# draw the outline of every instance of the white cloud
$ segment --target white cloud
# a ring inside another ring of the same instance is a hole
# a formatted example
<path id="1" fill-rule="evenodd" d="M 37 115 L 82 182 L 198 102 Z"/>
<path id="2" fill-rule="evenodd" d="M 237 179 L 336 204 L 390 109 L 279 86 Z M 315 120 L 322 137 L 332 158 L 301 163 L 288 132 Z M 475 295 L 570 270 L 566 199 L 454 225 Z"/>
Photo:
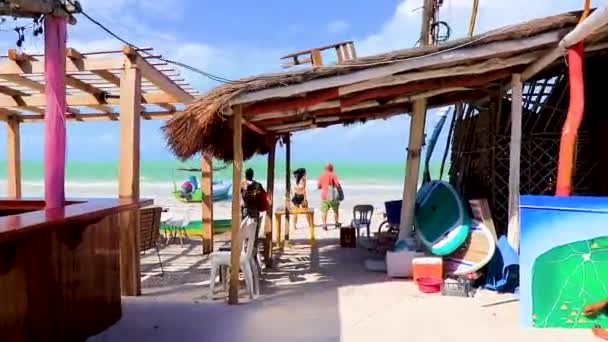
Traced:
<path id="1" fill-rule="evenodd" d="M 512 0 L 508 1 L 486 0 L 481 0 L 477 18 L 476 29 L 477 33 L 536 18 L 556 14 L 581 8 L 582 4 L 581 0 Z M 418 40 L 420 29 L 420 9 L 422 5 L 422 0 L 404 0 L 397 7 L 394 14 L 387 21 L 378 32 L 358 40 L 355 44 L 360 55 L 367 55 L 380 53 L 388 51 L 413 47 Z M 448 22 L 453 30 L 452 38 L 465 36 L 471 9 L 471 0 L 445 0 L 444 4 L 440 11 L 440 19 Z"/>
<path id="2" fill-rule="evenodd" d="M 237 79 L 248 76 L 262 73 L 282 71 L 278 57 L 284 54 L 288 50 L 284 49 L 262 49 L 250 46 L 242 45 L 236 45 L 214 46 L 202 43 L 189 42 L 171 45 L 173 48 L 168 56 L 175 60 L 185 63 L 228 79 Z M 186 70 L 183 70 L 184 74 L 191 83 L 196 87 L 204 89 L 218 85 L 217 82 L 207 79 L 200 75 Z"/>
<path id="3" fill-rule="evenodd" d="M 511 0 L 507 1 L 489 0 L 481 0 L 479 8 L 475 32 L 478 33 L 536 18 L 565 12 L 580 9 L 582 4 L 581 0 Z M 382 26 L 378 31 L 354 42 L 361 56 L 374 54 L 413 47 L 418 40 L 420 28 L 422 0 L 405 0 L 400 2 L 392 16 Z M 445 0 L 440 12 L 440 19 L 449 23 L 453 31 L 452 39 L 465 36 L 471 9 L 471 0 Z M 389 125 L 382 122 L 371 122 L 364 125 L 349 128 L 345 135 L 351 142 L 364 138 L 369 140 L 377 131 L 384 132 L 386 129 L 387 135 L 398 133 L 388 131 L 395 127 L 394 122 L 401 119 L 391 119 Z M 426 131 L 431 132 L 438 118 L 431 111 L 426 124 Z M 407 126 L 403 126 L 403 134 L 407 134 Z M 447 129 L 441 134 L 446 134 Z"/>
<path id="4" fill-rule="evenodd" d="M 349 29 L 350 27 L 350 23 L 344 20 L 335 20 L 331 22 L 330 22 L 328 26 L 328 32 L 332 34 L 338 34 L 343 33 Z"/>

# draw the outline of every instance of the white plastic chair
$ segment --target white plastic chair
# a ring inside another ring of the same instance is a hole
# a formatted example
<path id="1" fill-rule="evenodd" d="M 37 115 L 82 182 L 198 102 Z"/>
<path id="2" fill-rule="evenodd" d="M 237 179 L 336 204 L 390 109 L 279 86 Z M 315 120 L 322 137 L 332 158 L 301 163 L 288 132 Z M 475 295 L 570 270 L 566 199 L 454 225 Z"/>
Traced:
<path id="1" fill-rule="evenodd" d="M 161 224 L 163 227 L 163 231 L 165 242 L 165 243 L 168 242 L 170 237 L 169 232 L 169 227 L 171 224 L 172 215 L 173 214 L 168 211 L 161 213 Z"/>
<path id="2" fill-rule="evenodd" d="M 255 245 L 256 221 L 250 218 L 245 218 L 241 224 L 241 243 L 240 266 L 240 270 L 244 273 L 247 289 L 252 299 L 259 295 L 259 271 L 256 265 Z M 212 265 L 210 279 L 210 294 L 209 298 L 213 298 L 216 278 L 223 265 L 230 267 L 230 251 L 215 251 L 210 256 Z M 265 220 L 265 212 L 261 216 L 261 220 Z"/>
<path id="3" fill-rule="evenodd" d="M 172 233 L 171 238 L 179 238 L 180 246 L 183 246 L 183 239 L 184 237 L 188 238 L 186 228 L 190 224 L 191 220 L 191 209 L 186 209 L 180 214 L 176 214 L 171 217 L 166 224 L 166 226 L 171 227 Z"/>

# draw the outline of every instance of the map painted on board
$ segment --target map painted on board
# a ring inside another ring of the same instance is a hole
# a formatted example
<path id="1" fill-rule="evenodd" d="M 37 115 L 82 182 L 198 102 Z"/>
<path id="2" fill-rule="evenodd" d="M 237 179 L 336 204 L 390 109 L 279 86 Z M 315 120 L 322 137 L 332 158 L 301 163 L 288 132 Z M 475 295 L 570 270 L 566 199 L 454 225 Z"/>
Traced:
<path id="1" fill-rule="evenodd" d="M 597 324 L 608 327 L 608 315 L 601 313 L 595 317 L 586 317 L 582 312 L 585 306 L 608 298 L 608 237 L 601 237 L 590 240 L 575 242 L 553 248 L 537 258 L 532 269 L 532 318 L 533 326 L 543 328 L 591 328 Z"/>

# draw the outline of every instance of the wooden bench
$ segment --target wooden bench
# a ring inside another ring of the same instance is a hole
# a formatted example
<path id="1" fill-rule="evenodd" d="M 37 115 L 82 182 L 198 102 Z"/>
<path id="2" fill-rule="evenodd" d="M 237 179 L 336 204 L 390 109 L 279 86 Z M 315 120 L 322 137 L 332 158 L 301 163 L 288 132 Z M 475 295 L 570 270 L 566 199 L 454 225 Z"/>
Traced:
<path id="1" fill-rule="evenodd" d="M 315 239 L 314 224 L 314 208 L 308 208 L 294 207 L 289 209 L 290 217 L 294 217 L 298 215 L 305 215 L 309 226 L 309 237 L 310 243 L 314 243 Z M 285 208 L 280 208 L 275 211 L 274 216 L 274 227 L 277 229 L 276 244 L 280 246 L 281 244 L 281 238 L 283 217 L 285 216 L 286 212 Z M 287 242 L 289 235 L 289 231 L 290 227 L 286 227 L 285 233 L 285 239 Z"/>

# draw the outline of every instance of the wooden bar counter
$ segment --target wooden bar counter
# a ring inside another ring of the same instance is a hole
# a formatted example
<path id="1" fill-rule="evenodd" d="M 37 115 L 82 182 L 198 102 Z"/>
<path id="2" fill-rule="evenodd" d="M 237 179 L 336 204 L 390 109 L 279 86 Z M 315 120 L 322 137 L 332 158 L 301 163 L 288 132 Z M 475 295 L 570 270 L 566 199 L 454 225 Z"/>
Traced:
<path id="1" fill-rule="evenodd" d="M 83 200 L 69 201 L 63 208 L 44 210 L 44 201 L 0 199 L 0 337 L 4 341 L 84 341 L 87 337 L 100 333 L 120 319 L 121 314 L 119 246 L 120 228 L 118 222 L 118 214 L 124 211 L 135 210 L 152 202 L 126 199 Z"/>

